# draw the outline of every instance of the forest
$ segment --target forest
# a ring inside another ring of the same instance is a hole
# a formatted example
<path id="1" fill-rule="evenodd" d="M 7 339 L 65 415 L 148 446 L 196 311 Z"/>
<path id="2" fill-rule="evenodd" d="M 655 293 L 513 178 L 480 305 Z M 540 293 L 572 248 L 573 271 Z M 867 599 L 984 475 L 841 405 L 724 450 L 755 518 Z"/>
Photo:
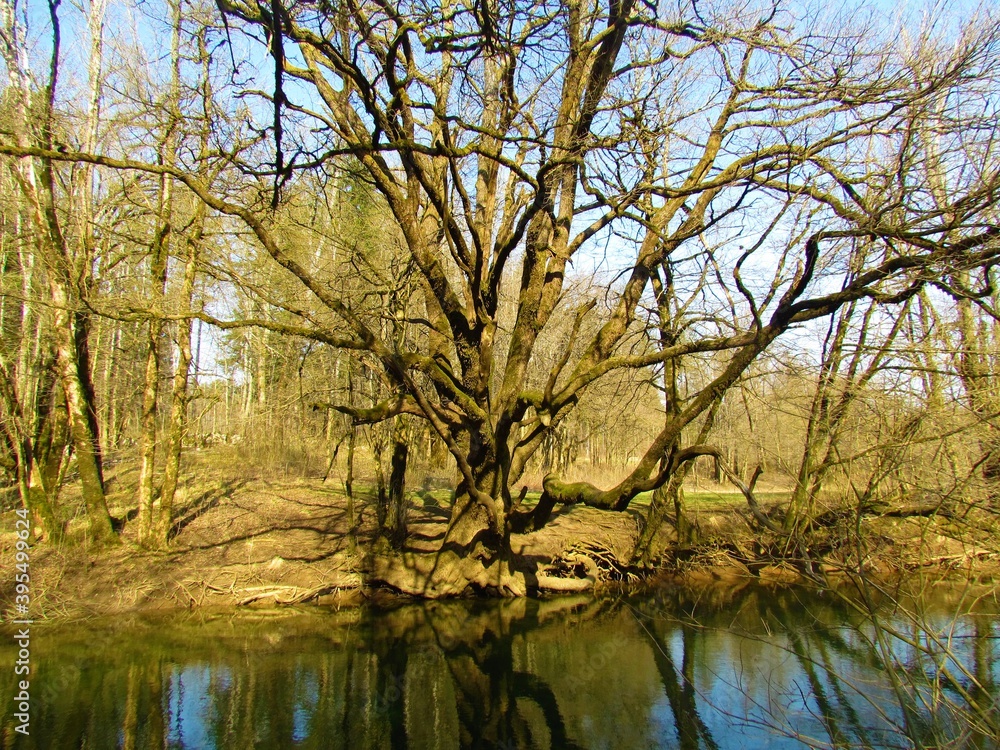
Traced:
<path id="1" fill-rule="evenodd" d="M 364 583 L 423 598 L 580 590 L 598 579 L 630 582 L 691 560 L 725 557 L 743 570 L 782 569 L 813 580 L 835 572 L 860 573 L 913 520 L 916 539 L 949 539 L 895 563 L 963 565 L 997 559 L 996 515 L 1000 509 L 1000 214 L 1000 21 L 995 7 L 899 11 L 751 0 L 739 3 L 546 0 L 277 0 L 37 2 L 0 0 L 0 467 L 5 515 L 26 508 L 38 549 L 78 548 L 121 565 L 166 558 L 186 531 L 228 502 L 250 506 L 287 485 L 308 499 L 304 525 L 335 508 L 342 516 L 322 533 L 348 542 L 352 569 Z M 332 589 L 322 582 L 270 591 L 293 602 Z M 227 527 L 203 523 L 205 544 L 223 543 Z M 534 544 L 562 523 L 562 538 Z M 599 531 L 608 524 L 621 531 L 610 543 Z M 294 542 L 306 558 L 314 538 Z"/>

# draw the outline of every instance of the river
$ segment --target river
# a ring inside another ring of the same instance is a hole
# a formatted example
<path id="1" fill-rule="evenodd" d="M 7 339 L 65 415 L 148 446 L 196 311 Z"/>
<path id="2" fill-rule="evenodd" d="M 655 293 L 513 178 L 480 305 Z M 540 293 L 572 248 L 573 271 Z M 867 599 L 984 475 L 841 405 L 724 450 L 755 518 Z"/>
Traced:
<path id="1" fill-rule="evenodd" d="M 382 604 L 336 611 L 325 609 L 201 611 L 34 625 L 31 634 L 30 735 L 13 731 L 14 678 L 0 680 L 3 748 L 239 748 L 682 748 L 921 747 L 996 748 L 999 619 L 995 602 L 973 604 L 966 591 L 941 588 L 901 611 L 880 600 L 879 626 L 841 596 L 793 588 L 776 590 L 750 585 L 740 589 L 664 590 L 650 596 Z M 13 664 L 17 646 L 5 629 L 0 664 Z"/>

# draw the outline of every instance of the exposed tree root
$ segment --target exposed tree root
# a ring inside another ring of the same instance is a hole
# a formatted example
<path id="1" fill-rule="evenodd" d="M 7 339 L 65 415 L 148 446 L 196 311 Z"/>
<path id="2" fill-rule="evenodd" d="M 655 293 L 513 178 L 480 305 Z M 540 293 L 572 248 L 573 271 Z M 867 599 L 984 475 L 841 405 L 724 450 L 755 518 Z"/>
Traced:
<path id="1" fill-rule="evenodd" d="M 550 565 L 540 567 L 536 575 L 538 589 L 559 592 L 580 592 L 589 590 L 595 586 L 600 576 L 600 572 L 596 562 L 589 556 L 579 553 L 564 553 Z M 582 567 L 586 573 L 581 578 L 576 575 Z"/>
<path id="2" fill-rule="evenodd" d="M 600 545 L 589 543 L 577 543 L 572 545 L 549 565 L 541 566 L 536 574 L 539 589 L 560 592 L 576 592 L 589 590 L 600 582 L 613 581 L 638 582 L 641 578 L 631 567 L 623 564 L 611 550 Z"/>
<path id="3" fill-rule="evenodd" d="M 583 578 L 564 578 L 550 575 L 541 571 L 536 574 L 538 589 L 558 593 L 580 593 L 588 591 L 596 585 L 596 579 L 590 575 Z"/>
<path id="4" fill-rule="evenodd" d="M 528 592 L 524 574 L 512 569 L 510 558 L 502 556 L 490 557 L 483 555 L 462 555 L 452 549 L 443 549 L 435 552 L 406 552 L 376 556 L 373 565 L 373 579 L 405 594 L 431 599 L 459 596 L 474 592 L 486 592 L 505 597 L 525 596 Z"/>

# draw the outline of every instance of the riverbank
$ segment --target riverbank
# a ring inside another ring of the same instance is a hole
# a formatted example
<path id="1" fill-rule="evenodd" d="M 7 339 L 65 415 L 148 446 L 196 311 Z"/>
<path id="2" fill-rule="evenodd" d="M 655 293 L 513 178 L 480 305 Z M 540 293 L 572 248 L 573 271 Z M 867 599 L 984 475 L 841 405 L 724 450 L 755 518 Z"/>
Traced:
<path id="1" fill-rule="evenodd" d="M 393 595 L 369 585 L 370 549 L 375 529 L 374 508 L 360 496 L 352 508 L 343 492 L 316 481 L 246 479 L 211 480 L 188 487 L 169 552 L 150 552 L 136 545 L 134 524 L 126 523 L 120 546 L 99 550 L 88 549 L 79 539 L 63 546 L 35 545 L 30 552 L 31 615 L 37 619 L 74 618 L 149 610 L 246 606 L 272 606 L 316 602 L 336 607 L 349 606 L 369 598 Z M 692 510 L 692 519 L 699 531 L 701 543 L 677 550 L 665 525 L 656 544 L 665 551 L 654 570 L 639 571 L 626 565 L 636 540 L 641 509 L 618 514 L 577 505 L 560 509 L 544 530 L 512 537 L 512 547 L 529 570 L 567 576 L 567 587 L 614 586 L 630 588 L 666 585 L 696 588 L 738 586 L 744 580 L 779 586 L 803 582 L 802 570 L 778 559 L 747 527 L 738 496 L 730 504 Z M 893 579 L 918 574 L 923 578 L 961 577 L 988 585 L 1000 580 L 1000 556 L 986 533 L 943 517 L 882 515 L 862 519 L 862 545 L 852 541 L 854 519 L 817 530 L 808 538 L 815 570 L 832 580 L 859 569 L 883 579 Z M 443 533 L 447 519 L 447 492 L 418 492 L 409 516 L 409 546 L 415 549 L 431 549 Z M 16 536 L 13 510 L 4 514 L 0 543 L 0 559 L 14 560 Z M 11 612 L 16 586 L 13 574 L 0 583 L 0 611 Z M 125 516 L 128 492 L 121 491 L 119 512 Z"/>

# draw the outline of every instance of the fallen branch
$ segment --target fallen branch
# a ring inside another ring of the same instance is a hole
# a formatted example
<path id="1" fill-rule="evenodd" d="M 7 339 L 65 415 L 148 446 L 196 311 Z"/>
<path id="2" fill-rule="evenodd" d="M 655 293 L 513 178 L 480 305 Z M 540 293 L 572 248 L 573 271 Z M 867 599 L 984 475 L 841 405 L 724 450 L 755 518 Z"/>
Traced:
<path id="1" fill-rule="evenodd" d="M 292 605 L 309 601 L 324 595 L 339 591 L 340 585 L 327 583 L 313 588 L 305 589 L 295 586 L 261 587 L 265 589 L 252 594 L 237 602 L 237 606 L 244 606 L 266 598 L 273 597 L 276 604 L 283 605 Z M 285 592 L 291 592 L 286 596 L 281 596 Z"/>
<path id="2" fill-rule="evenodd" d="M 975 558 L 989 557 L 995 554 L 990 550 L 979 548 L 972 548 L 961 553 L 944 555 L 939 555 L 934 557 L 921 559 L 917 567 L 925 567 L 947 563 L 951 563 L 958 562 L 963 563 Z"/>
<path id="3" fill-rule="evenodd" d="M 902 518 L 913 517 L 920 517 L 939 516 L 945 518 L 954 518 L 954 514 L 940 503 L 933 503 L 929 504 L 913 504 L 904 506 L 888 508 L 887 510 L 876 511 L 879 517 L 898 517 Z"/>

